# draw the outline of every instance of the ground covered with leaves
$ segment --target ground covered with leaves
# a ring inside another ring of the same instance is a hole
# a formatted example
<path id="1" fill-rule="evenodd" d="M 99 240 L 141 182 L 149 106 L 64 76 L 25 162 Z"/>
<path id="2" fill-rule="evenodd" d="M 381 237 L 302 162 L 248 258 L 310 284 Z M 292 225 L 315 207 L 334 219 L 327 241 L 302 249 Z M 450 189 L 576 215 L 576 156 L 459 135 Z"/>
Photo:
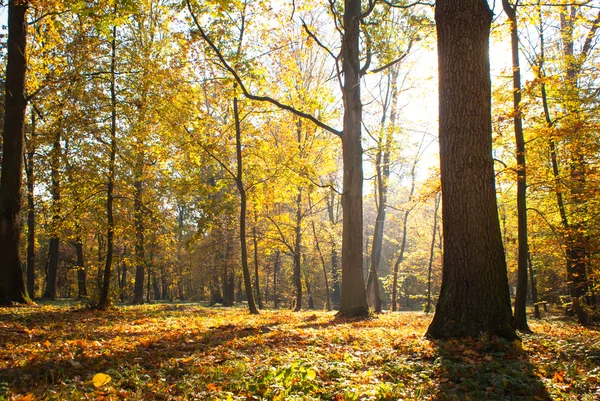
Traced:
<path id="1" fill-rule="evenodd" d="M 393 400 L 551 400 L 600 400 L 600 339 L 597 328 L 581 328 L 572 322 L 556 318 L 530 322 L 535 334 L 523 335 L 523 343 L 511 343 L 495 338 L 484 338 L 456 341 L 428 341 L 423 335 L 432 317 L 419 312 L 387 313 L 364 320 L 339 319 L 331 312 L 264 311 L 258 316 L 250 316 L 245 309 L 206 308 L 196 304 L 158 304 L 154 305 L 118 307 L 104 313 L 79 307 L 43 306 L 0 309 L 0 400 Z"/>

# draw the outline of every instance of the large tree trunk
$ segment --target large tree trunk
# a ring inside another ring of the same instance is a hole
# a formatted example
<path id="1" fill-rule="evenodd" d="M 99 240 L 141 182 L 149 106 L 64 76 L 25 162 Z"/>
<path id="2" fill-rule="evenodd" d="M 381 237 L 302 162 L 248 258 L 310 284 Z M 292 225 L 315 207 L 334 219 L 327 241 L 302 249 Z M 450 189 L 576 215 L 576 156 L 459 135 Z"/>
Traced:
<path id="1" fill-rule="evenodd" d="M 342 203 L 343 209 L 342 260 L 342 283 L 340 307 L 339 315 L 350 316 L 368 316 L 369 312 L 366 295 L 362 264 L 363 211 L 362 198 L 363 181 L 361 131 L 362 107 L 360 92 L 359 38 L 360 28 L 361 0 L 345 0 L 345 9 L 343 18 L 344 30 L 344 35 L 342 47 L 342 61 L 344 74 L 343 89 L 343 98 L 344 108 L 342 141 L 344 162 Z"/>
<path id="2" fill-rule="evenodd" d="M 23 161 L 23 132 L 26 104 L 25 94 L 26 56 L 27 28 L 26 13 L 29 2 L 25 0 L 10 0 L 8 7 L 8 39 L 5 89 L 3 141 L 2 154 L 2 167 L 0 184 L 0 304 L 26 303 L 30 302 L 23 276 L 19 251 L 20 231 L 19 222 L 20 216 Z"/>
<path id="3" fill-rule="evenodd" d="M 117 31 L 116 26 L 113 26 L 112 34 L 111 47 L 110 82 L 111 106 L 110 145 L 107 190 L 107 199 L 106 203 L 107 219 L 107 238 L 106 257 L 104 269 L 102 286 L 98 306 L 99 309 L 106 309 L 110 303 L 109 295 L 114 241 L 114 224 L 113 209 L 114 193 L 115 171 L 116 151 L 117 147 L 116 140 L 116 115 L 117 111 L 116 88 L 116 35 Z M 114 10 L 115 18 L 117 5 L 115 3 Z"/>
<path id="4" fill-rule="evenodd" d="M 61 154 L 60 135 L 60 131 L 55 134 L 51 156 L 51 188 L 52 204 L 51 208 L 52 212 L 51 225 L 51 237 L 49 241 L 49 245 L 46 274 L 46 286 L 43 298 L 54 300 L 56 297 L 56 289 L 59 255 L 59 247 L 60 241 L 58 236 L 58 232 L 60 221 L 60 173 L 59 173 Z"/>
<path id="5" fill-rule="evenodd" d="M 526 192 L 527 186 L 526 175 L 525 143 L 522 123 L 521 104 L 521 79 L 519 57 L 519 43 L 517 17 L 517 6 L 511 6 L 508 0 L 503 0 L 503 8 L 511 23 L 511 43 L 513 70 L 513 106 L 517 167 L 517 201 L 518 223 L 518 276 L 514 315 L 516 329 L 529 332 L 526 311 L 527 289 L 528 245 Z"/>
<path id="6" fill-rule="evenodd" d="M 442 187 L 442 203 L 444 242 L 444 255 L 442 287 L 434 318 L 427 332 L 428 336 L 435 338 L 475 337 L 488 333 L 510 339 L 517 338 L 513 327 L 506 266 L 497 209 L 492 152 L 491 109 L 491 86 L 489 64 L 489 38 L 492 13 L 485 0 L 438 0 L 435 13 L 438 37 L 439 78 L 440 164 Z"/>

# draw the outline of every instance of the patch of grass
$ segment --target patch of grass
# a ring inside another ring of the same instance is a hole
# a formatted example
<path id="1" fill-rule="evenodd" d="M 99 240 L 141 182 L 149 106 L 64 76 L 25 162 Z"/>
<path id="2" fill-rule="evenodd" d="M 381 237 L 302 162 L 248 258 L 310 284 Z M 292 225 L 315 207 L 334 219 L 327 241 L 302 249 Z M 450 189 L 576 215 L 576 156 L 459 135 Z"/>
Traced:
<path id="1" fill-rule="evenodd" d="M 423 336 L 431 317 L 419 312 L 387 313 L 367 319 L 339 319 L 327 312 L 264 311 L 258 316 L 251 316 L 242 308 L 208 308 L 190 303 L 116 307 L 104 313 L 65 304 L 0 310 L 0 400 L 122 400 L 399 400 L 539 400 L 556 399 L 591 400 L 600 398 L 600 345 L 597 329 L 580 327 L 569 321 L 548 319 L 529 322 L 535 334 L 524 335 L 522 347 L 494 338 L 438 342 L 426 340 Z M 110 376 L 110 382 L 96 387 L 92 379 L 97 372 Z"/>

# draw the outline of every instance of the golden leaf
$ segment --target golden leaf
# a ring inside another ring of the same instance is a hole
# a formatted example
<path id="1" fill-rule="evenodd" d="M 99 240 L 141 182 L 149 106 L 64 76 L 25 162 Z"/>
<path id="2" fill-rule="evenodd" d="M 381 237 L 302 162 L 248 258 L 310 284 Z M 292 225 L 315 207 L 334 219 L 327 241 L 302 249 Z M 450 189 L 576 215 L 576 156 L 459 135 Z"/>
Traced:
<path id="1" fill-rule="evenodd" d="M 99 388 L 107 384 L 111 381 L 112 378 L 108 375 L 102 373 L 98 373 L 93 377 L 92 381 L 93 385 L 97 388 Z"/>

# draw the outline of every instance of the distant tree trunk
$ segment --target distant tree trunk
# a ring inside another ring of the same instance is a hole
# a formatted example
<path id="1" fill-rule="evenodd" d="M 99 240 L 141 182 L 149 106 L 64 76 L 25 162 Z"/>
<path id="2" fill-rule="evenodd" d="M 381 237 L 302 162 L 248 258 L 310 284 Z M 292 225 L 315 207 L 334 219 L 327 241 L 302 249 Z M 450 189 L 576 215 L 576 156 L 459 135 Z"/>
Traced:
<path id="1" fill-rule="evenodd" d="M 230 238 L 227 238 L 226 243 L 226 253 L 225 258 L 223 264 L 223 276 L 222 280 L 223 284 L 223 307 L 230 307 L 234 305 L 235 297 L 235 278 L 233 266 L 231 262 L 233 248 L 230 242 Z"/>
<path id="2" fill-rule="evenodd" d="M 51 208 L 52 212 L 51 225 L 48 256 L 47 263 L 46 286 L 43 298 L 54 300 L 56 297 L 56 290 L 57 276 L 59 257 L 59 241 L 58 232 L 60 221 L 60 175 L 59 170 L 61 157 L 60 130 L 55 134 L 51 155 L 51 189 L 52 203 Z"/>
<path id="3" fill-rule="evenodd" d="M 386 129 L 387 103 L 382 114 L 381 126 L 386 135 L 379 136 L 376 158 L 376 198 L 377 214 L 373 237 L 373 242 L 371 250 L 371 264 L 367 284 L 367 291 L 373 293 L 374 299 L 374 309 L 375 313 L 382 313 L 381 297 L 379 291 L 378 271 L 381 261 L 386 214 L 388 185 L 390 173 L 390 157 L 392 141 L 392 135 L 390 129 Z M 390 125 L 393 127 L 396 121 L 396 113 L 397 101 L 399 93 L 397 85 L 397 80 L 399 72 L 398 66 L 390 68 L 389 83 L 391 91 L 391 102 Z"/>
<path id="4" fill-rule="evenodd" d="M 242 265 L 244 283 L 248 304 L 249 310 L 251 314 L 259 314 L 254 300 L 248 263 L 246 236 L 246 214 L 247 204 L 246 191 L 243 182 L 242 145 L 241 144 L 241 131 L 237 100 L 235 96 L 233 102 L 235 123 L 236 139 L 237 172 L 235 181 L 240 197 L 240 237 Z"/>
<path id="5" fill-rule="evenodd" d="M 534 305 L 534 315 L 536 319 L 541 319 L 540 309 L 539 309 L 537 289 L 536 282 L 534 274 L 532 259 L 530 251 L 528 253 L 528 262 L 530 278 L 531 288 L 532 301 Z"/>
<path id="6" fill-rule="evenodd" d="M 572 224 L 567 215 L 559 165 L 557 157 L 557 148 L 554 136 L 549 139 L 549 148 L 550 158 L 554 180 L 557 204 L 563 229 L 566 233 L 566 267 L 570 293 L 572 300 L 572 309 L 581 325 L 586 325 L 590 323 L 590 317 L 581 301 L 585 299 L 588 291 L 587 268 L 587 255 L 585 251 L 585 247 L 580 246 L 586 242 L 577 232 L 578 230 Z M 554 123 L 550 115 L 547 92 L 544 80 L 540 80 L 540 87 L 542 100 L 542 104 L 547 127 L 550 129 L 554 127 Z M 543 72 L 544 55 L 543 52 L 539 58 L 538 70 L 540 73 L 540 78 L 544 77 Z M 542 50 L 544 45 L 544 38 L 542 33 L 540 33 L 540 44 Z M 572 54 L 572 49 L 565 51 Z"/>
<path id="7" fill-rule="evenodd" d="M 76 235 L 75 242 L 73 243 L 76 253 L 77 282 L 78 284 L 78 299 L 87 298 L 86 271 L 85 264 L 83 243 L 81 233 L 81 229 L 78 223 L 76 226 Z"/>
<path id="8" fill-rule="evenodd" d="M 361 13 L 361 0 L 345 0 L 345 6 L 343 18 L 344 33 L 342 46 L 343 94 L 344 109 L 342 142 L 343 148 L 343 180 L 342 203 L 343 222 L 342 245 L 342 283 L 340 307 L 339 314 L 343 316 L 368 316 L 369 312 L 366 296 L 362 262 L 363 228 L 363 211 L 362 194 L 363 182 L 361 130 L 362 118 L 362 105 L 360 93 L 360 57 L 359 44 Z"/>
<path id="9" fill-rule="evenodd" d="M 276 252 L 274 267 L 273 270 L 273 298 L 274 308 L 277 309 L 278 307 L 277 280 L 280 267 L 280 251 L 278 248 Z"/>
<path id="10" fill-rule="evenodd" d="M 325 287 L 326 291 L 326 305 L 327 311 L 331 311 L 330 292 L 327 270 L 325 259 L 321 250 L 317 234 L 314 219 L 311 222 L 313 234 L 315 242 L 315 246 L 319 256 L 321 263 L 323 271 Z M 311 208 L 312 210 L 312 205 Z"/>
<path id="11" fill-rule="evenodd" d="M 136 270 L 134 286 L 134 295 L 133 304 L 140 304 L 144 303 L 144 293 L 145 257 L 145 237 L 144 233 L 145 229 L 143 218 L 143 179 L 144 155 L 141 151 L 137 156 L 136 165 L 136 176 L 134 182 L 134 217 L 135 239 L 135 256 Z"/>
<path id="12" fill-rule="evenodd" d="M 28 150 L 25 161 L 26 165 L 27 195 L 28 214 L 27 221 L 28 234 L 27 235 L 27 290 L 30 297 L 35 299 L 35 200 L 34 196 L 35 180 L 34 168 L 35 150 L 36 147 L 34 143 L 36 132 L 36 124 L 35 111 L 32 107 L 31 116 L 31 134 L 28 146 Z"/>
<path id="13" fill-rule="evenodd" d="M 489 63 L 489 33 L 493 14 L 485 0 L 437 0 L 435 14 L 438 38 L 439 88 L 439 127 L 444 245 L 443 277 L 440 295 L 433 320 L 426 334 L 433 338 L 480 337 L 483 332 L 513 340 L 517 337 L 511 322 L 512 316 L 506 267 L 497 209 L 492 152 L 491 109 L 491 87 Z"/>
<path id="14" fill-rule="evenodd" d="M 425 309 L 425 313 L 430 313 L 431 309 L 431 292 L 432 270 L 436 238 L 438 214 L 440 202 L 441 197 L 437 193 L 435 197 L 434 219 L 433 232 L 432 236 L 432 240 L 430 248 L 430 253 L 428 267 L 427 293 L 427 301 Z"/>
<path id="15" fill-rule="evenodd" d="M 392 294 L 392 311 L 396 311 L 399 302 L 398 299 L 398 285 L 399 267 L 404 260 L 405 248 L 406 250 L 408 219 L 412 208 L 411 203 L 413 200 L 415 190 L 416 176 L 416 168 L 418 160 L 418 155 L 414 159 L 411 169 L 411 186 L 407 203 L 402 222 L 402 238 L 399 256 L 395 263 L 393 271 Z"/>
<path id="16" fill-rule="evenodd" d="M 106 211 L 107 211 L 107 238 L 106 257 L 104 269 L 103 280 L 98 307 L 100 309 L 106 309 L 110 303 L 109 294 L 110 290 L 111 272 L 113 254 L 114 230 L 113 204 L 114 198 L 115 167 L 117 143 L 116 142 L 116 115 L 117 111 L 116 88 L 116 39 L 117 29 L 114 25 L 112 30 L 111 51 L 110 78 L 111 110 L 110 139 L 110 149 L 108 175 Z M 116 17 L 117 6 L 115 2 L 114 11 Z"/>
<path id="17" fill-rule="evenodd" d="M 307 274 L 304 275 L 305 280 L 305 284 L 307 289 L 308 301 L 308 309 L 313 310 L 315 309 L 314 300 L 312 293 L 310 284 L 309 279 Z"/>
<path id="18" fill-rule="evenodd" d="M 517 200 L 518 222 L 518 277 L 514 315 L 516 329 L 530 333 L 527 321 L 526 309 L 527 291 L 527 263 L 528 247 L 526 191 L 527 187 L 526 176 L 525 142 L 523 132 L 521 108 L 521 79 L 519 57 L 519 43 L 517 17 L 517 5 L 511 6 L 508 0 L 502 0 L 503 8 L 511 23 L 511 42 L 513 70 L 513 103 L 514 127 L 516 146 L 517 172 Z"/>
<path id="19" fill-rule="evenodd" d="M 256 297 L 259 309 L 263 309 L 262 296 L 261 297 L 260 286 L 259 268 L 258 257 L 258 248 L 257 231 L 257 227 L 258 221 L 256 209 L 254 211 L 253 240 L 254 261 L 255 279 L 255 285 Z"/>
<path id="20" fill-rule="evenodd" d="M 336 242 L 335 237 L 332 233 L 330 242 L 331 246 L 331 267 L 332 289 L 331 301 L 333 309 L 339 309 L 341 297 L 341 290 L 339 272 L 339 260 L 338 251 L 336 247 Z M 335 199 L 336 195 L 334 191 L 331 192 L 327 199 L 327 205 L 329 220 L 330 224 L 333 226 L 337 224 L 337 220 L 335 210 Z"/>
<path id="21" fill-rule="evenodd" d="M 301 225 L 302 223 L 302 191 L 299 187 L 296 200 L 296 216 L 295 237 L 295 241 L 293 251 L 293 264 L 294 262 L 293 278 L 295 289 L 295 294 L 294 311 L 300 311 L 302 307 L 302 298 L 301 265 L 301 253 L 302 231 Z"/>
<path id="22" fill-rule="evenodd" d="M 19 246 L 20 234 L 19 222 L 20 218 L 23 159 L 23 130 L 27 100 L 24 93 L 25 88 L 27 28 L 26 13 L 29 2 L 25 0 L 20 1 L 10 0 L 8 4 L 8 31 L 7 60 L 5 86 L 4 119 L 2 157 L 2 165 L 0 181 L 0 256 L 0 304 L 5 305 L 16 303 L 27 303 L 31 302 L 27 293 L 22 271 Z"/>

